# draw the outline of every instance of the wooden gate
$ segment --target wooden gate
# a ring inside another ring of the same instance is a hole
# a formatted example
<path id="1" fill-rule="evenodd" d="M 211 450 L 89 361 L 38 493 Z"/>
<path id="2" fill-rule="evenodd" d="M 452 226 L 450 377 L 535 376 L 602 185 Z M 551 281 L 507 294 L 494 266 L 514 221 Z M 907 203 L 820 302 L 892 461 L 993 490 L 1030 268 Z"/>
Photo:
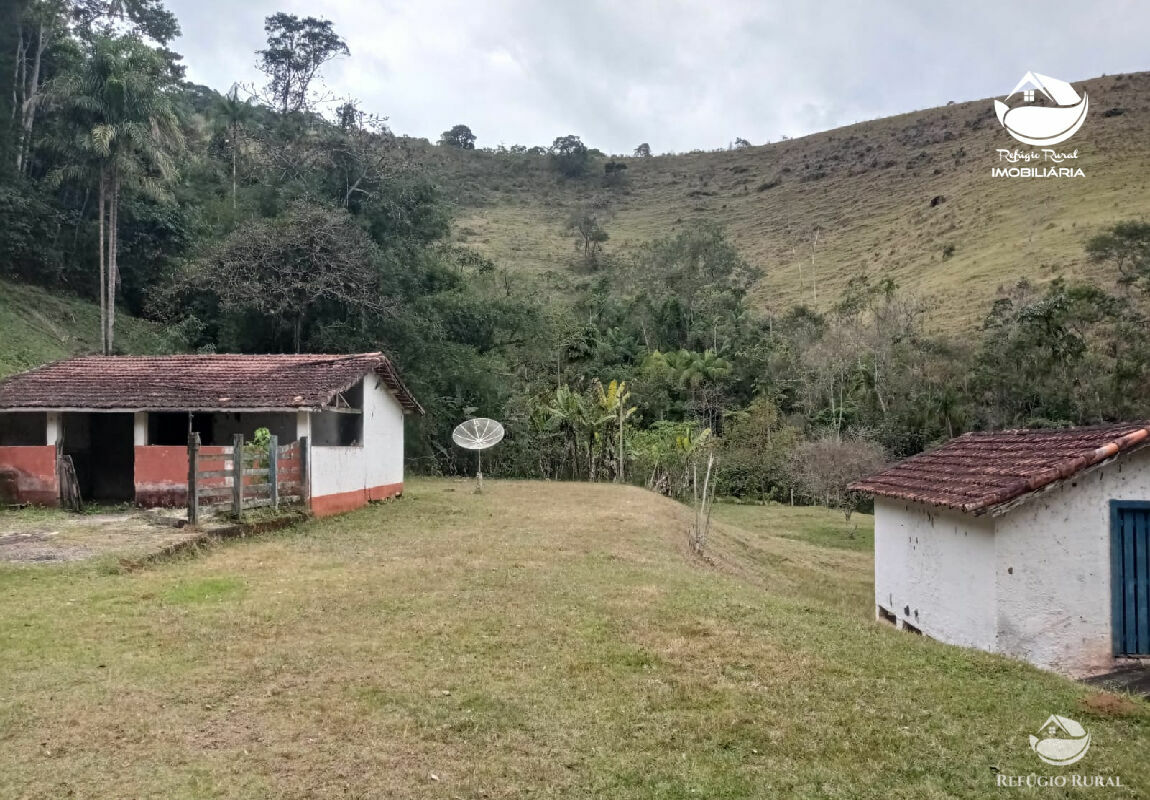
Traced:
<path id="1" fill-rule="evenodd" d="M 1115 656 L 1150 655 L 1150 501 L 1111 501 L 1112 624 Z"/>
<path id="2" fill-rule="evenodd" d="M 281 447 L 273 434 L 267 448 L 244 444 L 242 434 L 235 434 L 232 446 L 203 447 L 198 432 L 188 436 L 188 521 L 191 526 L 198 523 L 200 510 L 229 508 L 233 517 L 240 518 L 244 510 L 267 506 L 278 508 L 281 503 L 307 503 L 307 436 Z"/>

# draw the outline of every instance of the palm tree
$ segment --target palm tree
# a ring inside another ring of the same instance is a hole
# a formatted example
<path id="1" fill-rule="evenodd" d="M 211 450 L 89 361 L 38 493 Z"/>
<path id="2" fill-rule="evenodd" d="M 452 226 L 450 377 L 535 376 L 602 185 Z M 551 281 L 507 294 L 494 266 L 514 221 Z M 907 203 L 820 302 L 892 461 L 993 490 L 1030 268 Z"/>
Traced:
<path id="1" fill-rule="evenodd" d="M 250 121 L 253 115 L 254 109 L 249 99 L 240 99 L 239 84 L 233 84 L 230 90 L 221 100 L 219 104 L 219 112 L 226 130 L 228 145 L 231 152 L 232 190 L 233 211 L 237 205 L 237 166 L 239 142 L 246 126 Z"/>
<path id="2" fill-rule="evenodd" d="M 699 414 L 710 428 L 716 429 L 721 415 L 721 408 L 718 402 L 718 386 L 731 372 L 731 363 L 720 356 L 713 350 L 709 349 L 702 353 L 683 350 L 668 355 L 668 362 L 676 373 L 679 386 L 688 390 Z"/>
<path id="3" fill-rule="evenodd" d="M 547 409 L 550 416 L 550 424 L 571 438 L 573 452 L 572 471 L 572 479 L 577 478 L 579 455 L 579 433 L 584 428 L 587 417 L 587 409 L 583 396 L 573 391 L 564 383 L 556 389 L 553 399 Z"/>
<path id="4" fill-rule="evenodd" d="M 164 197 L 163 183 L 175 177 L 174 156 L 183 148 L 183 137 L 167 90 L 172 83 L 163 57 L 135 36 L 98 36 L 92 41 L 88 58 L 81 71 L 62 76 L 53 87 L 53 96 L 71 112 L 80 129 L 71 144 L 81 157 L 54 176 L 59 180 L 77 176 L 98 182 L 99 256 L 101 321 L 103 352 L 110 355 L 114 348 L 115 300 L 119 280 L 117 239 L 118 215 L 122 187 L 127 183 L 159 199 Z"/>

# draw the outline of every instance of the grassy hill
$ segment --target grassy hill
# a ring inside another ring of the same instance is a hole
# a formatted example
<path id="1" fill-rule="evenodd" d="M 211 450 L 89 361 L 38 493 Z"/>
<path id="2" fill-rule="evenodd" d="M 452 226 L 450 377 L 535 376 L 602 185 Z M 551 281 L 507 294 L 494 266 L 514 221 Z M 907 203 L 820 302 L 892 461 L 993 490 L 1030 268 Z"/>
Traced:
<path id="1" fill-rule="evenodd" d="M 641 489 L 606 485 L 493 481 L 478 497 L 465 482 L 418 480 L 399 501 L 127 572 L 106 564 L 0 567 L 0 794 L 6 797 L 120 797 L 687 798 L 985 798 L 996 794 L 996 775 L 1044 774 L 1026 740 L 1052 712 L 1071 716 L 1091 731 L 1092 747 L 1081 773 L 1121 777 L 1122 787 L 1099 790 L 1106 797 L 1144 797 L 1150 784 L 1150 706 L 1091 689 L 1014 661 L 901 633 L 874 621 L 869 516 L 855 515 L 855 539 L 840 514 L 814 509 L 720 507 L 707 563 L 686 553 L 689 509 Z"/>
<path id="2" fill-rule="evenodd" d="M 99 306 L 76 297 L 53 293 L 36 287 L 0 280 L 0 377 L 73 355 L 99 352 Z M 122 313 L 117 316 L 117 348 L 123 352 L 141 354 L 171 352 L 174 346 L 162 326 L 134 318 Z"/>
<path id="3" fill-rule="evenodd" d="M 991 178 L 991 168 L 1000 164 L 995 149 L 1021 147 L 999 126 L 988 98 L 853 125 L 793 140 L 739 150 L 625 159 L 627 179 L 619 188 L 602 187 L 600 164 L 594 177 L 564 181 L 549 170 L 545 157 L 433 149 L 425 157 L 459 207 L 455 236 L 516 271 L 541 278 L 560 293 L 578 282 L 574 246 L 564 226 L 574 209 L 590 206 L 606 221 L 607 253 L 622 254 L 645 240 L 671 234 L 695 218 L 725 223 L 742 254 L 768 272 L 755 293 L 759 306 L 781 310 L 800 302 L 824 307 L 837 298 L 847 279 L 860 273 L 893 277 L 901 285 L 938 302 L 933 316 L 945 326 L 963 326 L 981 318 L 998 289 L 1025 277 L 1041 284 L 1059 275 L 1114 279 L 1082 257 L 1083 241 L 1115 220 L 1150 216 L 1150 72 L 1098 78 L 1075 85 L 1089 93 L 1092 111 L 1083 129 L 1058 150 L 1078 150 L 1085 178 L 1051 180 Z"/>

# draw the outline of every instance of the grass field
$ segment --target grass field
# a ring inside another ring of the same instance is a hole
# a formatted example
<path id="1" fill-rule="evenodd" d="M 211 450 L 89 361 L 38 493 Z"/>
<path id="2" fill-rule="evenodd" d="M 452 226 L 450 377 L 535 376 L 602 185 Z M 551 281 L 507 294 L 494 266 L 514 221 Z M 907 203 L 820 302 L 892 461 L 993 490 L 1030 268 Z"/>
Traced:
<path id="1" fill-rule="evenodd" d="M 31 286 L 0 280 L 0 377 L 36 367 L 48 362 L 75 355 L 100 352 L 99 306 L 95 303 Z M 137 319 L 122 313 L 117 316 L 117 348 L 127 353 L 146 354 L 171 351 L 172 345 L 162 326 Z"/>
<path id="2" fill-rule="evenodd" d="M 1085 259 L 1082 246 L 1090 236 L 1114 222 L 1150 216 L 1150 72 L 1075 81 L 1090 96 L 1090 117 L 1080 132 L 1058 150 L 1079 153 L 1072 165 L 1083 169 L 1085 177 L 1069 179 L 993 178 L 990 169 L 1001 165 L 996 150 L 1021 147 L 998 125 L 990 99 L 964 102 L 856 124 L 808 136 L 737 150 L 622 159 L 628 167 L 623 186 L 603 188 L 601 161 L 593 175 L 581 180 L 558 179 L 544 158 L 428 148 L 427 165 L 458 205 L 456 239 L 491 256 L 499 265 L 561 291 L 579 283 L 575 250 L 565 224 L 575 210 L 586 207 L 598 215 L 610 237 L 604 251 L 622 260 L 642 242 L 675 234 L 696 219 L 723 223 L 742 255 L 767 273 L 753 295 L 758 306 L 780 314 L 800 302 L 825 310 L 838 300 L 847 281 L 858 274 L 889 278 L 933 304 L 927 319 L 941 330 L 968 329 L 983 321 L 999 288 L 1011 288 L 1022 276 L 1041 285 L 1060 275 L 1112 284 L 1116 274 Z M 651 132 L 651 145 L 658 151 L 657 132 Z M 1005 76 L 1004 93 L 1015 78 Z"/>
<path id="3" fill-rule="evenodd" d="M 1079 719 L 1094 736 L 1091 750 L 1076 772 L 1120 776 L 1124 789 L 1090 791 L 1082 796 L 1138 797 L 1150 792 L 1150 713 L 1141 701 L 1107 715 L 1083 705 L 1093 690 L 1014 662 L 897 632 L 872 621 L 870 517 L 856 515 L 847 526 L 840 515 L 809 509 L 722 506 L 706 562 L 686 554 L 687 509 L 636 488 L 494 481 L 480 497 L 465 483 L 419 479 L 401 500 L 126 573 L 92 566 L 7 567 L 0 576 L 0 797 L 758 798 L 763 797 L 908 798 L 1073 796 L 1049 789 L 994 789 L 996 773 L 1049 773 L 1028 749 L 1027 737 L 1053 712 Z"/>

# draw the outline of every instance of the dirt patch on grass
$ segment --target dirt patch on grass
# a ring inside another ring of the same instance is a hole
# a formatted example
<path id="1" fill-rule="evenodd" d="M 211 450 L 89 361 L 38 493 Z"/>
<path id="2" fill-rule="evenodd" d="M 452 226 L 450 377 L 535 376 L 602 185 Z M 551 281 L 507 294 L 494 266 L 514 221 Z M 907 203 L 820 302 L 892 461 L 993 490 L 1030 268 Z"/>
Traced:
<path id="1" fill-rule="evenodd" d="M 1100 716 L 1112 716 L 1119 717 L 1132 715 L 1143 711 L 1135 702 L 1128 697 L 1121 695 L 1109 693 L 1098 693 L 1079 699 L 1079 706 L 1086 712 Z"/>
<path id="2" fill-rule="evenodd" d="M 19 563 L 48 563 L 71 562 L 107 555 L 119 557 L 138 558 L 193 539 L 201 534 L 194 531 L 173 527 L 141 512 L 110 513 L 87 515 L 54 511 L 35 510 L 26 512 L 10 512 L 0 516 L 0 562 Z"/>

